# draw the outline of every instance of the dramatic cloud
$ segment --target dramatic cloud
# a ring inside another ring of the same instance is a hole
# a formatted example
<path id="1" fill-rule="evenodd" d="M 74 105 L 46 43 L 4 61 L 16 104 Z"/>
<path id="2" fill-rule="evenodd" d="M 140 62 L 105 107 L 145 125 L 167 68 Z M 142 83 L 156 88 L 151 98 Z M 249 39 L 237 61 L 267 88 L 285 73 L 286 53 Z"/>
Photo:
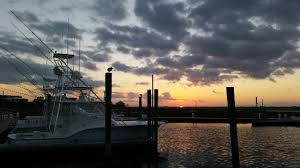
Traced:
<path id="1" fill-rule="evenodd" d="M 19 11 L 15 11 L 15 14 L 19 17 L 20 17 L 21 20 L 25 22 L 38 22 L 40 21 L 38 17 L 32 13 L 28 11 L 21 12 Z"/>
<path id="2" fill-rule="evenodd" d="M 67 22 L 59 21 L 48 21 L 46 22 L 42 22 L 33 24 L 30 24 L 31 27 L 38 31 L 39 31 L 48 36 L 52 36 L 55 35 L 61 37 L 63 32 L 64 37 L 71 38 L 81 39 L 81 34 L 83 31 L 77 28 L 72 24 Z"/>
<path id="3" fill-rule="evenodd" d="M 288 53 L 298 53 L 296 44 L 300 35 L 297 26 L 299 22 L 299 16 L 294 12 L 299 11 L 294 9 L 295 2 L 287 3 L 282 3 L 282 1 L 248 1 L 238 2 L 233 0 L 224 2 L 213 1 L 203 1 L 204 3 L 195 8 L 193 8 L 189 16 L 194 21 L 194 26 L 204 31 L 204 35 L 195 35 L 187 38 L 185 44 L 191 54 L 200 54 L 206 58 L 201 60 L 192 59 L 193 64 L 197 65 L 202 65 L 209 68 L 224 69 L 228 71 L 226 76 L 223 77 L 224 80 L 233 78 L 229 75 L 233 72 L 238 72 L 242 75 L 254 78 L 266 78 L 271 77 L 273 72 L 280 68 L 288 68 L 289 66 L 280 65 L 277 60 L 282 59 Z M 290 12 L 285 14 L 281 10 Z M 209 82 L 211 78 L 207 78 Z M 280 7 L 282 4 L 283 8 Z"/>
<path id="4" fill-rule="evenodd" d="M 96 50 L 92 50 L 88 51 L 87 50 L 83 50 L 82 52 L 81 50 L 81 53 L 85 58 L 89 58 L 94 61 L 99 62 L 106 62 L 110 60 L 108 56 L 108 55 L 102 53 Z"/>
<path id="5" fill-rule="evenodd" d="M 39 51 L 45 52 L 44 48 L 39 44 L 35 42 L 33 46 L 30 41 L 29 41 L 24 37 L 17 36 L 17 35 L 10 32 L 2 31 L 0 31 L 0 49 L 1 51 L 5 51 L 7 50 L 15 54 L 22 54 L 22 55 L 26 54 L 38 56 L 41 56 L 41 53 L 35 48 L 37 47 L 41 50 Z M 34 41 L 34 39 L 29 39 L 32 41 Z"/>
<path id="6" fill-rule="evenodd" d="M 181 38 L 189 33 L 184 29 L 187 27 L 188 23 L 187 19 L 184 18 L 179 15 L 184 13 L 184 3 L 167 3 L 167 1 L 163 1 L 141 0 L 136 0 L 135 8 L 135 12 L 136 16 L 140 17 L 144 23 L 148 26 L 155 29 L 160 32 L 168 35 L 177 40 L 179 38 Z"/>
<path id="7" fill-rule="evenodd" d="M 117 51 L 127 54 L 131 53 L 130 52 L 130 49 L 126 47 L 122 46 L 118 46 L 120 47 L 117 47 Z"/>
<path id="8" fill-rule="evenodd" d="M 300 68 L 299 40 L 300 36 L 300 12 L 297 7 L 300 6 L 300 2 L 296 1 L 264 0 L 260 1 L 246 0 L 241 1 L 235 0 L 222 1 L 216 0 L 202 0 L 198 1 L 190 0 L 175 1 L 165 0 L 141 0 L 129 1 L 113 0 L 108 2 L 103 0 L 95 0 L 80 9 L 89 11 L 87 15 L 94 14 L 94 22 L 90 29 L 84 26 L 87 30 L 79 29 L 75 25 L 52 19 L 43 19 L 27 10 L 21 10 L 17 14 L 36 31 L 43 36 L 48 45 L 56 49 L 63 49 L 67 41 L 74 50 L 76 44 L 72 38 L 83 39 L 82 32 L 88 34 L 88 39 L 92 39 L 95 44 L 93 49 L 82 51 L 82 65 L 91 70 L 97 70 L 96 62 L 111 62 L 116 70 L 141 75 L 149 75 L 154 74 L 165 80 L 172 81 L 188 80 L 190 84 L 199 85 L 206 85 L 217 84 L 239 78 L 268 79 L 274 81 L 278 77 L 294 73 L 295 69 Z M 0 45 L 20 54 L 30 54 L 37 55 L 35 49 L 23 38 L 0 32 Z M 135 58 L 138 65 L 130 66 L 127 58 L 115 60 L 109 60 L 114 59 L 116 55 Z M 61 32 L 65 32 L 66 39 L 61 40 Z M 60 8 L 69 4 L 63 4 Z M 131 8 L 134 11 L 126 11 Z"/>
<path id="9" fill-rule="evenodd" d="M 133 40 L 132 36 L 141 34 L 141 28 L 124 26 L 108 25 L 113 28 L 111 30 L 101 29 L 103 31 L 98 31 L 98 39 L 105 39 L 111 43 L 116 44 L 127 44 L 126 48 L 120 45 L 120 52 L 133 54 L 136 58 L 147 58 L 163 48 L 167 48 L 163 44 L 172 44 L 173 47 L 168 48 L 161 56 L 157 54 L 156 65 L 160 66 L 147 65 L 144 67 L 132 67 L 119 62 L 114 63 L 117 70 L 142 75 L 156 74 L 167 80 L 174 81 L 178 81 L 184 76 L 194 84 L 210 85 L 232 80 L 241 77 L 247 77 L 259 79 L 269 78 L 274 81 L 274 77 L 294 73 L 293 68 L 300 68 L 300 59 L 298 50 L 298 46 L 300 34 L 298 26 L 300 21 L 299 13 L 295 6 L 300 4 L 295 1 L 291 2 L 273 1 L 253 1 L 249 0 L 241 2 L 233 0 L 222 2 L 214 0 L 204 0 L 200 2 L 188 1 L 184 3 L 172 3 L 165 1 L 141 1 L 137 0 L 135 6 L 135 14 L 142 19 L 143 23 L 151 29 L 155 30 L 154 33 L 161 33 L 159 42 L 155 43 L 163 47 L 158 47 L 149 43 L 142 47 L 141 41 L 136 38 Z M 179 45 L 183 47 L 183 54 L 174 55 L 169 53 L 177 52 Z M 169 37 L 177 40 L 166 41 L 169 43 L 164 43 L 161 39 Z"/>
<path id="10" fill-rule="evenodd" d="M 28 59 L 25 59 L 15 58 L 8 54 L 4 52 L 0 52 L 0 74 L 1 78 L 0 79 L 0 83 L 7 84 L 15 84 L 27 82 L 25 83 L 35 82 L 33 83 L 39 85 L 43 84 L 43 78 L 46 77 L 54 77 L 54 75 L 52 72 L 52 67 L 34 62 Z M 9 75 L 6 74 L 9 72 Z"/>
<path id="11" fill-rule="evenodd" d="M 92 6 L 90 7 L 98 17 L 107 19 L 108 20 L 115 20 L 119 21 L 125 18 L 127 14 L 127 13 L 124 2 L 125 3 L 127 1 L 123 0 L 108 0 L 110 1 L 104 0 L 94 0 L 94 2 Z M 95 19 L 97 19 L 96 17 Z"/>
<path id="12" fill-rule="evenodd" d="M 84 67 L 90 70 L 96 71 L 98 69 L 95 63 L 87 61 L 83 63 L 83 67 Z"/>
<path id="13" fill-rule="evenodd" d="M 105 86 L 105 82 L 102 80 L 94 80 L 89 77 L 85 75 L 84 76 L 84 81 L 89 85 L 95 87 L 101 87 Z"/>
<path id="14" fill-rule="evenodd" d="M 60 37 L 63 35 L 65 38 L 74 39 L 72 38 L 81 39 L 81 35 L 83 32 L 83 30 L 79 29 L 76 27 L 71 23 L 66 22 L 62 21 L 53 21 L 49 20 L 43 21 L 40 20 L 37 15 L 31 12 L 27 11 L 22 12 L 18 11 L 14 11 L 14 12 L 23 22 L 27 23 L 28 27 L 29 27 L 42 33 L 47 36 L 52 36 L 50 37 L 56 36 Z"/>
<path id="15" fill-rule="evenodd" d="M 120 26 L 111 24 L 107 24 L 107 27 L 98 28 L 95 32 L 96 36 L 95 40 L 101 42 L 102 45 L 107 45 L 111 44 L 118 45 L 118 50 L 124 53 L 128 53 L 130 52 L 137 58 L 143 58 L 152 56 L 157 57 L 165 55 L 172 51 L 176 51 L 179 44 L 171 40 L 166 37 L 160 35 L 160 34 L 142 27 L 132 26 Z"/>
<path id="16" fill-rule="evenodd" d="M 117 71 L 130 72 L 131 72 L 138 75 L 146 75 L 157 74 L 162 75 L 166 74 L 171 70 L 164 68 L 160 68 L 151 66 L 139 67 L 134 67 L 128 66 L 122 63 L 118 62 L 114 62 L 112 65 Z"/>

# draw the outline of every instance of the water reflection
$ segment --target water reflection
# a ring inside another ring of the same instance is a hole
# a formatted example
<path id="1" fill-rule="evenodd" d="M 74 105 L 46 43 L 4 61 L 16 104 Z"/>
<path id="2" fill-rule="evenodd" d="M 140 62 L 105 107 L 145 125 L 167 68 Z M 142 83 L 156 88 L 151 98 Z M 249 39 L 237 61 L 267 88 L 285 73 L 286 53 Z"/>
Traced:
<path id="1" fill-rule="evenodd" d="M 229 124 L 193 124 L 180 123 L 176 124 L 168 124 L 161 127 L 159 137 L 159 151 L 168 153 L 168 161 L 165 166 L 168 167 L 177 167 L 176 165 L 183 167 L 193 167 L 197 166 L 210 167 L 231 167 L 231 156 L 229 130 Z M 253 127 L 249 124 L 240 124 L 238 127 L 238 134 L 240 149 L 240 155 L 241 167 L 299 167 L 300 163 L 300 128 L 292 127 Z"/>

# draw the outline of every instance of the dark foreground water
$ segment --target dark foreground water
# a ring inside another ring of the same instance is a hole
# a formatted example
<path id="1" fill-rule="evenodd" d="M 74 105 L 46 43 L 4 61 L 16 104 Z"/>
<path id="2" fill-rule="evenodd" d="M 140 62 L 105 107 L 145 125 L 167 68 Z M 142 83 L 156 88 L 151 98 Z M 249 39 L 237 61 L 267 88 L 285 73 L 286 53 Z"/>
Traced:
<path id="1" fill-rule="evenodd" d="M 161 126 L 159 136 L 159 150 L 164 153 L 167 153 L 168 161 L 161 163 L 161 167 L 179 167 L 183 168 L 188 167 L 231 167 L 231 158 L 229 126 L 228 124 L 193 124 L 180 123 L 176 124 L 168 124 Z M 238 124 L 238 133 L 240 152 L 241 167 L 258 167 L 262 168 L 266 167 L 275 168 L 295 168 L 300 167 L 300 127 L 251 127 L 251 124 Z"/>
<path id="2" fill-rule="evenodd" d="M 231 154 L 229 128 L 229 124 L 201 124 L 181 123 L 163 124 L 159 130 L 159 151 L 164 159 L 159 159 L 157 167 L 177 168 L 192 168 L 196 167 L 213 168 L 223 168 L 231 167 Z M 248 168 L 256 167 L 263 168 L 295 168 L 300 167 L 300 127 L 251 127 L 251 124 L 238 124 L 238 133 L 240 152 L 241 167 Z M 45 167 L 50 168 L 59 167 L 63 168 L 70 167 L 81 168 L 104 167 L 102 162 L 91 160 L 73 160 L 69 161 L 52 162 L 26 163 L 26 166 L 35 167 Z M 149 167 L 149 163 L 154 167 L 153 160 L 137 160 L 137 158 L 133 158 L 120 161 L 114 161 L 114 167 Z"/>

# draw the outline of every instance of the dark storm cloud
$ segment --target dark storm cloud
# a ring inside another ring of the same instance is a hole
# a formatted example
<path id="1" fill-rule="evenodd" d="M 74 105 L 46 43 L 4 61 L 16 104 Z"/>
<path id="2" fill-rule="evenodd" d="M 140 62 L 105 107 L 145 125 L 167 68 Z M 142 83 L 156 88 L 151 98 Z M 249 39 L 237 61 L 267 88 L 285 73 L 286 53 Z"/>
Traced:
<path id="1" fill-rule="evenodd" d="M 135 6 L 135 14 L 148 26 L 165 35 L 173 37 L 176 35 L 183 38 L 177 38 L 176 42 L 177 46 L 181 44 L 184 46 L 184 54 L 180 55 L 165 55 L 156 59 L 156 63 L 163 69 L 169 69 L 163 73 L 160 73 L 164 79 L 176 81 L 185 76 L 194 84 L 202 84 L 206 85 L 229 81 L 239 77 L 248 77 L 258 79 L 267 79 L 274 80 L 273 77 L 294 73 L 293 68 L 300 68 L 300 59 L 299 52 L 297 51 L 300 34 L 298 26 L 300 21 L 300 13 L 297 8 L 300 4 L 298 1 L 291 1 L 287 2 L 278 0 L 272 1 L 256 1 L 248 0 L 244 1 L 230 0 L 221 2 L 217 0 L 188 1 L 183 4 L 170 3 L 165 1 L 141 1 L 137 0 Z M 131 67 L 130 72 L 137 74 L 137 68 Z M 136 56 L 147 57 L 147 54 L 135 54 Z M 152 69 L 150 65 L 141 69 Z M 191 33 L 184 33 L 189 29 Z M 167 15 L 170 20 L 166 19 Z"/>
<path id="2" fill-rule="evenodd" d="M 184 68 L 184 69 L 193 67 L 194 66 L 204 64 L 206 59 L 208 59 L 203 55 L 190 55 L 180 56 L 174 55 L 176 56 L 170 57 L 159 58 L 155 61 L 160 65 L 162 65 L 166 67 L 176 68 L 177 69 Z"/>
<path id="3" fill-rule="evenodd" d="M 15 14 L 19 17 L 20 17 L 21 20 L 25 22 L 30 22 L 30 23 L 34 22 L 38 22 L 40 21 L 38 17 L 34 14 L 29 11 L 25 11 L 21 12 L 19 11 L 15 11 Z"/>
<path id="4" fill-rule="evenodd" d="M 119 71 L 126 72 L 131 71 L 133 68 L 129 66 L 128 66 L 125 64 L 118 62 L 114 62 L 112 65 L 112 67 L 116 68 L 115 69 Z"/>
<path id="5" fill-rule="evenodd" d="M 167 74 L 170 70 L 171 69 L 157 67 L 151 66 L 146 66 L 144 67 L 135 67 L 133 68 L 133 72 L 138 75 L 149 75 L 153 74 L 162 75 Z"/>
<path id="6" fill-rule="evenodd" d="M 184 72 L 179 70 L 169 70 L 169 72 L 167 72 L 167 73 L 163 75 L 163 79 L 171 81 L 179 81 L 184 74 Z"/>
<path id="7" fill-rule="evenodd" d="M 94 71 L 98 70 L 98 69 L 95 63 L 89 61 L 85 61 L 82 66 L 90 70 Z"/>
<path id="8" fill-rule="evenodd" d="M 186 76 L 189 81 L 196 85 L 208 85 L 220 83 L 226 81 L 231 81 L 236 78 L 238 78 L 238 76 L 236 75 L 226 74 L 222 74 L 222 70 L 216 69 L 207 68 L 203 68 L 200 70 L 187 70 L 185 73 Z"/>
<path id="9" fill-rule="evenodd" d="M 108 20 L 114 20 L 119 21 L 125 18 L 126 18 L 127 12 L 125 6 L 125 4 L 126 0 L 108 0 L 110 1 L 104 0 L 94 0 L 94 4 L 89 8 L 92 9 L 97 16 L 95 19 L 97 19 L 97 17 L 103 18 L 105 18 Z"/>
<path id="10" fill-rule="evenodd" d="M 13 52 L 23 54 L 25 53 L 30 54 L 36 54 L 36 50 L 34 48 L 31 43 L 27 42 L 26 40 L 16 36 L 10 34 L 6 32 L 1 32 L 0 37 L 0 48 L 1 50 L 4 48 Z"/>
<path id="11" fill-rule="evenodd" d="M 89 85 L 93 87 L 104 87 L 105 86 L 105 82 L 102 80 L 95 80 L 85 74 L 83 74 L 84 78 L 84 81 Z"/>
<path id="12" fill-rule="evenodd" d="M 82 34 L 83 30 L 77 28 L 72 24 L 67 22 L 61 21 L 49 21 L 45 22 L 42 22 L 34 24 L 30 24 L 30 28 L 31 27 L 36 30 L 41 32 L 47 36 L 51 36 L 55 35 L 61 37 L 63 33 L 63 35 L 64 37 L 71 38 L 81 39 L 81 32 Z"/>
<path id="13" fill-rule="evenodd" d="M 137 67 L 129 66 L 125 64 L 119 62 L 115 62 L 111 65 L 118 71 L 127 72 L 135 73 L 133 74 L 140 75 L 146 75 L 157 74 L 161 75 L 166 74 L 169 70 L 170 69 L 162 68 L 158 68 L 151 66 Z"/>
<path id="14" fill-rule="evenodd" d="M 117 47 L 117 51 L 119 51 L 123 53 L 128 54 L 130 53 L 130 49 L 126 47 L 122 46 L 118 46 L 120 47 Z"/>
<path id="15" fill-rule="evenodd" d="M 101 53 L 100 53 L 96 50 L 85 50 L 81 51 L 82 55 L 86 57 L 87 58 L 89 58 L 94 61 L 99 62 L 106 62 L 110 60 L 110 57 L 109 59 L 108 55 Z"/>
<path id="16" fill-rule="evenodd" d="M 203 0 L 199 1 L 189 0 L 182 2 L 166 0 L 136 0 L 134 6 L 134 13 L 140 23 L 135 25 L 126 25 L 121 21 L 127 17 L 126 7 L 128 2 L 117 0 L 108 2 L 100 0 L 95 0 L 92 9 L 97 13 L 99 18 L 103 16 L 106 20 L 103 26 L 99 27 L 93 32 L 98 48 L 92 53 L 82 55 L 88 68 L 96 69 L 91 63 L 109 61 L 109 54 L 120 53 L 133 56 L 141 61 L 151 60 L 151 64 L 130 66 L 120 62 L 112 63 L 116 70 L 141 75 L 158 75 L 163 79 L 171 81 L 178 81 L 184 77 L 194 84 L 210 85 L 233 80 L 240 77 L 259 79 L 269 79 L 274 81 L 276 77 L 294 73 L 295 69 L 300 68 L 299 40 L 300 34 L 299 28 L 300 22 L 300 1 L 264 0 L 260 1 L 246 0 L 229 0 L 225 1 L 213 0 Z M 46 22 L 40 21 L 39 18 L 28 12 L 23 19 L 44 35 L 52 38 L 53 44 L 49 41 L 50 46 L 56 48 L 63 47 L 61 43 L 55 43 L 61 36 L 62 31 L 67 32 L 67 23 L 50 21 Z M 4 36 L 0 40 L 0 44 L 18 53 L 36 53 L 23 38 L 8 38 Z M 80 37 L 81 30 L 70 24 L 70 36 Z"/>
<path id="17" fill-rule="evenodd" d="M 76 47 L 76 41 L 73 39 L 62 39 L 62 37 L 60 36 L 55 35 L 53 36 L 47 36 L 45 40 L 46 45 L 53 49 L 60 50 L 62 49 L 67 50 L 68 46 L 69 48 L 69 49 L 73 47 Z"/>
<path id="18" fill-rule="evenodd" d="M 146 25 L 170 36 L 175 39 L 181 38 L 188 34 L 186 30 L 184 29 L 188 26 L 188 21 L 180 16 L 180 14 L 184 12 L 184 3 L 166 3 L 166 1 L 162 1 L 142 0 L 136 0 L 135 9 L 134 9 L 136 16 L 138 16 Z"/>
<path id="19" fill-rule="evenodd" d="M 281 62 L 285 62 L 285 66 L 277 61 L 288 53 L 298 53 L 295 45 L 299 37 L 299 29 L 295 26 L 299 24 L 298 10 L 293 6 L 299 4 L 299 2 L 267 1 L 234 1 L 234 0 L 223 2 L 212 0 L 203 2 L 205 3 L 193 9 L 190 15 L 194 22 L 196 27 L 200 28 L 212 34 L 211 36 L 206 36 L 202 37 L 198 36 L 189 37 L 186 41 L 187 47 L 191 53 L 200 53 L 207 56 L 206 61 L 194 62 L 213 68 L 225 68 L 230 71 L 238 71 L 242 74 L 254 78 L 267 78 L 279 68 L 283 67 L 287 68 L 292 65 L 296 65 L 297 59 L 295 56 L 291 56 L 293 61 L 288 61 L 289 58 L 281 59 Z M 288 13 L 280 13 L 285 11 Z M 277 62 L 275 65 L 273 62 Z"/>
<path id="20" fill-rule="evenodd" d="M 53 21 L 49 20 L 45 21 L 41 21 L 37 15 L 31 12 L 27 11 L 22 11 L 24 12 L 18 11 L 14 11 L 14 12 L 22 21 L 27 22 L 27 26 L 33 29 L 34 30 L 39 31 L 45 35 L 53 38 L 53 37 L 57 36 L 61 38 L 64 36 L 64 38 L 69 38 L 69 40 L 74 38 L 79 39 L 81 39 L 81 35 L 84 31 L 76 27 L 71 23 L 66 22 L 62 21 Z"/>
<path id="21" fill-rule="evenodd" d="M 147 65 L 143 67 L 139 67 L 129 66 L 125 64 L 119 62 L 115 62 L 111 65 L 118 71 L 125 72 L 129 72 L 138 75 L 143 75 L 148 76 L 153 74 L 160 75 L 161 75 L 163 79 L 169 80 L 172 81 L 177 81 L 181 78 L 184 73 L 179 71 L 170 69 L 168 68 L 156 67 L 153 65 Z"/>
<path id="22" fill-rule="evenodd" d="M 150 57 L 152 54 L 151 50 L 147 49 L 139 49 L 137 50 L 133 50 L 132 53 L 136 58 L 143 58 Z"/>
<path id="23" fill-rule="evenodd" d="M 118 46 L 122 46 L 120 49 L 124 51 L 124 47 L 131 50 L 133 55 L 137 58 L 140 58 L 152 56 L 162 56 L 169 53 L 171 51 L 176 51 L 178 47 L 177 42 L 166 38 L 155 32 L 142 27 L 132 26 L 120 26 L 111 24 L 107 24 L 107 27 L 98 28 L 95 32 L 96 36 L 95 40 L 100 42 L 102 45 L 113 44 Z M 126 53 L 130 51 L 125 51 Z"/>
<path id="24" fill-rule="evenodd" d="M 105 62 L 109 61 L 109 57 L 105 54 L 95 54 L 92 58 L 94 61 L 99 62 Z"/>
<path id="25" fill-rule="evenodd" d="M 0 55 L 0 74 L 1 78 L 0 79 L 0 83 L 5 84 L 16 84 L 24 82 L 31 82 L 28 80 L 30 80 L 34 79 L 37 83 L 38 84 L 42 84 L 42 77 L 52 77 L 54 76 L 52 72 L 52 67 L 50 66 L 36 63 L 28 59 L 22 59 L 22 61 L 26 63 L 28 66 L 25 65 L 19 60 L 10 56 L 3 52 L 1 52 Z M 23 75 L 25 74 L 30 78 L 28 79 Z M 30 68 L 27 67 L 29 66 Z"/>
<path id="26" fill-rule="evenodd" d="M 0 69 L 2 68 L 0 75 L 1 78 L 0 83 L 11 84 L 17 84 L 23 82 L 29 82 L 21 73 L 31 76 L 38 84 L 42 84 L 43 81 L 41 75 L 45 77 L 53 77 L 53 67 L 42 63 L 44 63 L 44 59 L 40 64 L 36 63 L 31 60 L 37 56 L 41 57 L 41 55 L 34 46 L 24 37 L 20 33 L 14 34 L 4 31 L 0 31 L 0 42 L 1 56 L 6 56 L 9 54 L 3 49 L 7 49 L 21 58 L 26 54 L 31 58 L 31 59 L 27 59 L 24 60 L 31 69 L 16 60 L 13 56 L 9 55 L 11 64 L 10 64 L 2 58 L 1 61 Z M 29 23 L 31 28 L 32 25 L 38 25 L 37 29 L 45 36 L 45 43 L 52 48 L 59 49 L 67 49 L 67 43 L 70 48 L 74 48 L 76 44 L 75 40 L 71 38 L 72 34 L 78 37 L 80 36 L 79 32 L 80 30 L 69 24 L 70 32 L 70 38 L 64 38 L 63 40 L 59 34 L 46 29 L 44 22 L 39 21 L 37 17 L 25 12 L 24 17 L 22 14 L 22 20 Z M 97 70 L 95 62 L 108 61 L 108 56 L 98 54 L 94 54 L 91 58 L 87 58 L 83 55 L 81 58 L 82 66 L 87 68 L 91 70 Z M 50 56 L 48 50 L 43 46 L 35 39 L 29 36 L 30 40 L 32 40 L 34 44 L 48 56 Z M 104 85 L 103 81 L 93 80 L 87 77 L 88 82 L 97 87 Z M 62 26 L 55 26 L 57 22 L 50 22 L 46 24 L 53 25 L 51 28 L 57 27 L 58 28 Z M 17 65 L 19 72 L 15 69 L 13 65 Z M 9 76 L 7 76 L 7 71 L 11 72 Z M 79 59 L 75 56 L 75 60 Z M 65 22 L 61 24 L 66 25 Z M 19 15 L 24 13 L 18 13 Z M 70 49 L 69 52 L 73 50 Z"/>
<path id="27" fill-rule="evenodd" d="M 83 75 L 84 81 L 89 85 L 95 87 L 104 87 L 105 85 L 105 81 L 103 80 L 95 80 L 88 76 L 87 75 L 87 74 L 81 72 Z M 112 86 L 115 87 L 121 87 L 118 85 L 113 83 Z"/>

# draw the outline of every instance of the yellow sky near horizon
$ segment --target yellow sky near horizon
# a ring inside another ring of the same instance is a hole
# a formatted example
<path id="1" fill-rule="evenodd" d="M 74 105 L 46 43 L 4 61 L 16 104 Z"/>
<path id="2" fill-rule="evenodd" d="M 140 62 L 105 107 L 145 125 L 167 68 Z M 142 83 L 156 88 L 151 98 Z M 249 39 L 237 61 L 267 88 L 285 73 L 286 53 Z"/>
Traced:
<path id="1" fill-rule="evenodd" d="M 300 70 L 296 70 L 294 74 L 284 76 L 276 78 L 276 82 L 273 82 L 267 79 L 258 80 L 249 78 L 242 78 L 236 79 L 232 82 L 226 82 L 207 86 L 195 85 L 188 85 L 188 82 L 184 79 L 177 82 L 171 82 L 164 80 L 160 80 L 158 76 L 155 76 L 154 86 L 159 90 L 160 95 L 165 92 L 169 92 L 171 96 L 171 100 L 160 100 L 160 106 L 226 106 L 226 87 L 231 86 L 235 87 L 236 106 L 255 106 L 255 97 L 258 97 L 259 103 L 263 98 L 265 106 L 292 106 L 300 104 L 300 91 L 297 87 L 300 76 Z M 138 76 L 128 73 L 114 71 L 113 74 L 113 83 L 119 85 L 119 87 L 114 87 L 112 92 L 124 93 L 125 98 L 128 92 L 131 92 L 141 94 L 145 94 L 147 89 L 151 89 L 151 76 L 148 77 L 144 76 Z M 20 87 L 32 88 L 32 86 L 24 84 L 20 85 L 16 85 L 0 84 L 1 95 L 4 89 L 5 94 L 16 95 L 23 93 L 28 94 L 22 96 L 32 101 L 33 97 L 26 96 L 30 93 Z M 136 106 L 137 104 L 138 96 L 136 99 L 118 98 L 113 99 L 115 102 L 120 100 L 125 102 L 131 106 Z M 97 91 L 98 96 L 102 98 L 104 87 L 99 87 Z M 136 85 L 137 82 L 148 82 L 150 85 Z M 103 80 L 104 74 L 99 76 L 101 73 L 97 72 L 98 73 L 91 76 L 98 76 Z"/>

